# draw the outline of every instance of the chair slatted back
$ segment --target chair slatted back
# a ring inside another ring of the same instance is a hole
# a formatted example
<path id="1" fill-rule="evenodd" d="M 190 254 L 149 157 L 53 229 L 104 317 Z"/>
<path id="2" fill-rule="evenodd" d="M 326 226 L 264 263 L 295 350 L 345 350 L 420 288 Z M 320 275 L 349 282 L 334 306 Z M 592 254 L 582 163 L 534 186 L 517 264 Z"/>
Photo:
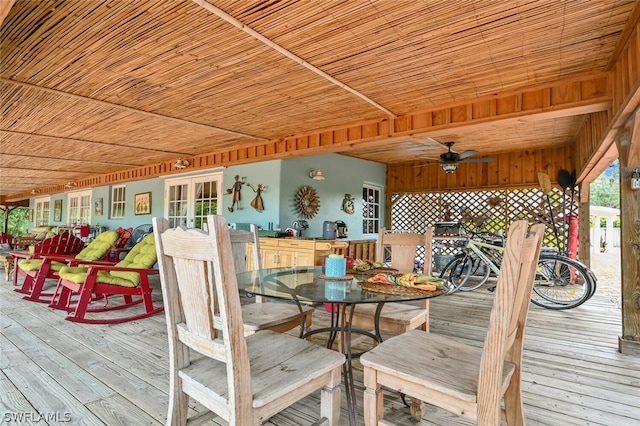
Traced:
<path id="1" fill-rule="evenodd" d="M 247 269 L 246 253 L 247 244 L 251 244 L 253 266 L 253 270 L 258 270 L 262 268 L 260 254 L 260 245 L 257 226 L 254 224 L 250 224 L 250 231 L 231 229 L 229 230 L 235 267 L 237 273 L 245 272 Z M 258 303 L 261 303 L 265 301 L 264 296 L 256 295 L 254 300 Z"/>
<path id="2" fill-rule="evenodd" d="M 404 273 L 413 272 L 418 248 L 420 246 L 424 247 L 424 268 L 423 273 L 428 275 L 431 271 L 432 241 L 433 231 L 429 228 L 425 234 L 409 232 L 393 232 L 387 233 L 384 227 L 379 230 L 378 239 L 376 249 L 376 262 L 384 262 L 385 247 L 389 245 L 391 252 L 391 266 L 399 271 Z"/>
<path id="3" fill-rule="evenodd" d="M 245 272 L 247 270 L 246 263 L 246 244 L 252 244 L 253 269 L 256 270 L 261 269 L 260 246 L 257 227 L 255 224 L 250 224 L 250 231 L 231 229 L 229 230 L 235 267 L 237 273 Z"/>
<path id="4" fill-rule="evenodd" d="M 502 397 L 501 386 L 505 361 L 521 364 L 524 330 L 530 302 L 530 298 L 545 225 L 534 225 L 527 236 L 527 221 L 516 221 L 510 227 L 497 285 L 486 338 L 484 344 L 478 381 L 478 420 L 480 424 L 482 418 L 486 423 L 481 424 L 500 424 L 500 402 Z M 520 381 L 519 377 L 513 379 Z"/>
<path id="5" fill-rule="evenodd" d="M 171 350 L 170 367 L 178 370 L 190 364 L 188 347 L 227 364 L 227 386 L 229 399 L 239 412 L 251 413 L 252 396 L 248 355 L 243 326 L 231 241 L 227 221 L 221 216 L 208 216 L 208 233 L 195 229 L 170 229 L 165 218 L 154 218 L 158 251 L 165 310 L 169 326 L 168 331 L 171 347 L 185 345 L 184 350 Z"/>
<path id="6" fill-rule="evenodd" d="M 62 233 L 45 239 L 35 244 L 33 253 L 36 257 L 44 255 L 74 255 L 80 252 L 84 247 L 84 242 L 67 231 Z"/>

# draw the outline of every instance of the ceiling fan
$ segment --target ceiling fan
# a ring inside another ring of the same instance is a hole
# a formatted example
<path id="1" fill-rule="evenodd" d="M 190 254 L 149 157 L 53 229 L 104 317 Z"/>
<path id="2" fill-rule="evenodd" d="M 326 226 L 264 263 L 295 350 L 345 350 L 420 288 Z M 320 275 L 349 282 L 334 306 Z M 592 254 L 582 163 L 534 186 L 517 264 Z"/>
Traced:
<path id="1" fill-rule="evenodd" d="M 447 173 L 452 173 L 456 170 L 460 163 L 467 162 L 474 162 L 478 163 L 483 162 L 493 162 L 494 158 L 468 158 L 478 154 L 478 151 L 474 150 L 467 150 L 461 153 L 459 153 L 452 151 L 453 142 L 444 142 L 444 145 L 448 147 L 448 151 L 440 155 L 440 158 L 433 158 L 425 157 L 426 159 L 437 160 L 439 161 L 438 165 Z"/>

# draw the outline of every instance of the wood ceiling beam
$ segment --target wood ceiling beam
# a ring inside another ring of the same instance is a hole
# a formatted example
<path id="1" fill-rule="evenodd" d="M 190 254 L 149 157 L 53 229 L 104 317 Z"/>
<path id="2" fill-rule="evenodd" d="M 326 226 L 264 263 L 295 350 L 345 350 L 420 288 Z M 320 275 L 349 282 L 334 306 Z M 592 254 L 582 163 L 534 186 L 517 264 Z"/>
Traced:
<path id="1" fill-rule="evenodd" d="M 389 116 L 396 116 L 393 112 L 361 93 L 314 66 L 298 56 L 259 33 L 227 13 L 204 0 L 192 0 L 193 2 L 259 41 L 281 54 L 335 85 L 365 101 Z"/>
<path id="2" fill-rule="evenodd" d="M 210 130 L 218 131 L 255 140 L 267 141 L 268 139 L 261 137 L 252 135 L 223 128 L 169 116 L 142 110 L 114 103 L 62 91 L 32 84 L 17 81 L 5 78 L 0 78 L 0 81 L 11 85 L 15 85 L 71 98 L 122 110 L 147 116 L 198 127 Z"/>
<path id="3" fill-rule="evenodd" d="M 622 33 L 607 65 L 606 70 L 611 71 L 619 60 L 624 51 L 627 47 L 627 43 L 632 36 L 640 20 L 640 2 L 636 2 Z"/>
<path id="4" fill-rule="evenodd" d="M 530 121 L 577 115 L 606 110 L 611 107 L 611 87 L 608 72 L 597 75 L 564 80 L 538 88 L 529 88 L 506 93 L 424 111 L 403 115 L 390 120 L 386 118 L 347 126 L 325 129 L 275 140 L 262 144 L 198 156 L 205 157 L 210 161 L 220 158 L 224 165 L 247 163 L 259 160 L 290 158 L 332 152 L 344 152 L 356 147 L 386 144 L 417 137 L 432 136 L 449 132 L 453 129 L 492 125 L 499 121 L 511 120 Z"/>
<path id="5" fill-rule="evenodd" d="M 385 118 L 375 121 L 356 123 L 346 126 L 330 128 L 270 141 L 265 143 L 239 147 L 190 157 L 190 171 L 279 159 L 300 157 L 333 152 L 345 152 L 358 145 L 365 146 L 382 143 L 386 144 L 412 137 L 429 136 L 456 128 L 485 125 L 506 120 L 529 120 L 576 115 L 605 110 L 611 107 L 611 96 L 610 74 L 603 73 L 593 76 L 583 76 L 560 81 L 536 88 L 524 88 L 519 91 L 511 91 L 428 110 L 399 116 L 393 119 Z M 176 173 L 171 166 L 171 162 L 165 162 L 89 177 L 75 181 L 82 187 L 107 185 L 156 177 Z M 10 201 L 29 197 L 29 192 L 11 195 Z M 57 191 L 57 187 L 45 188 L 45 192 Z"/>

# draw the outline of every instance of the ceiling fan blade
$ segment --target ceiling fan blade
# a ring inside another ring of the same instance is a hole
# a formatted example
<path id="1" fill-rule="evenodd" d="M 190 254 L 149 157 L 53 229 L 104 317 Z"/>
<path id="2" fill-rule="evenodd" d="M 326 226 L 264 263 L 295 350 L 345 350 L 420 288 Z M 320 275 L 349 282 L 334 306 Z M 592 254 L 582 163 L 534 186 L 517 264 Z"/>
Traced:
<path id="1" fill-rule="evenodd" d="M 419 168 L 433 166 L 438 166 L 442 163 L 434 162 L 430 162 L 432 163 L 426 163 L 413 165 L 413 168 Z"/>
<path id="2" fill-rule="evenodd" d="M 475 150 L 467 150 L 459 154 L 458 158 L 460 159 L 464 159 L 471 156 L 478 154 L 479 152 Z"/>
<path id="3" fill-rule="evenodd" d="M 495 159 L 493 158 L 469 158 L 471 159 L 466 159 L 459 161 L 462 162 L 469 163 L 473 162 L 478 163 L 487 163 L 495 161 Z"/>

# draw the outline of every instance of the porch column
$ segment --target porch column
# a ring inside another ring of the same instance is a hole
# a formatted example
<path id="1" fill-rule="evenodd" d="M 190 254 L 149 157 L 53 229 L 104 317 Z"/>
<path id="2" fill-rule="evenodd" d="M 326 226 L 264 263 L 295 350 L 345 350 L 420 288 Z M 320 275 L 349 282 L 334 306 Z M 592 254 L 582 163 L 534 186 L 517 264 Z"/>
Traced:
<path id="1" fill-rule="evenodd" d="M 619 349 L 621 353 L 632 354 L 640 356 L 640 190 L 631 190 L 630 178 L 634 168 L 640 168 L 640 108 L 636 108 L 624 128 L 619 130 L 616 139 L 620 162 L 620 195 L 621 217 L 621 245 L 622 315 L 622 335 L 619 339 Z"/>

